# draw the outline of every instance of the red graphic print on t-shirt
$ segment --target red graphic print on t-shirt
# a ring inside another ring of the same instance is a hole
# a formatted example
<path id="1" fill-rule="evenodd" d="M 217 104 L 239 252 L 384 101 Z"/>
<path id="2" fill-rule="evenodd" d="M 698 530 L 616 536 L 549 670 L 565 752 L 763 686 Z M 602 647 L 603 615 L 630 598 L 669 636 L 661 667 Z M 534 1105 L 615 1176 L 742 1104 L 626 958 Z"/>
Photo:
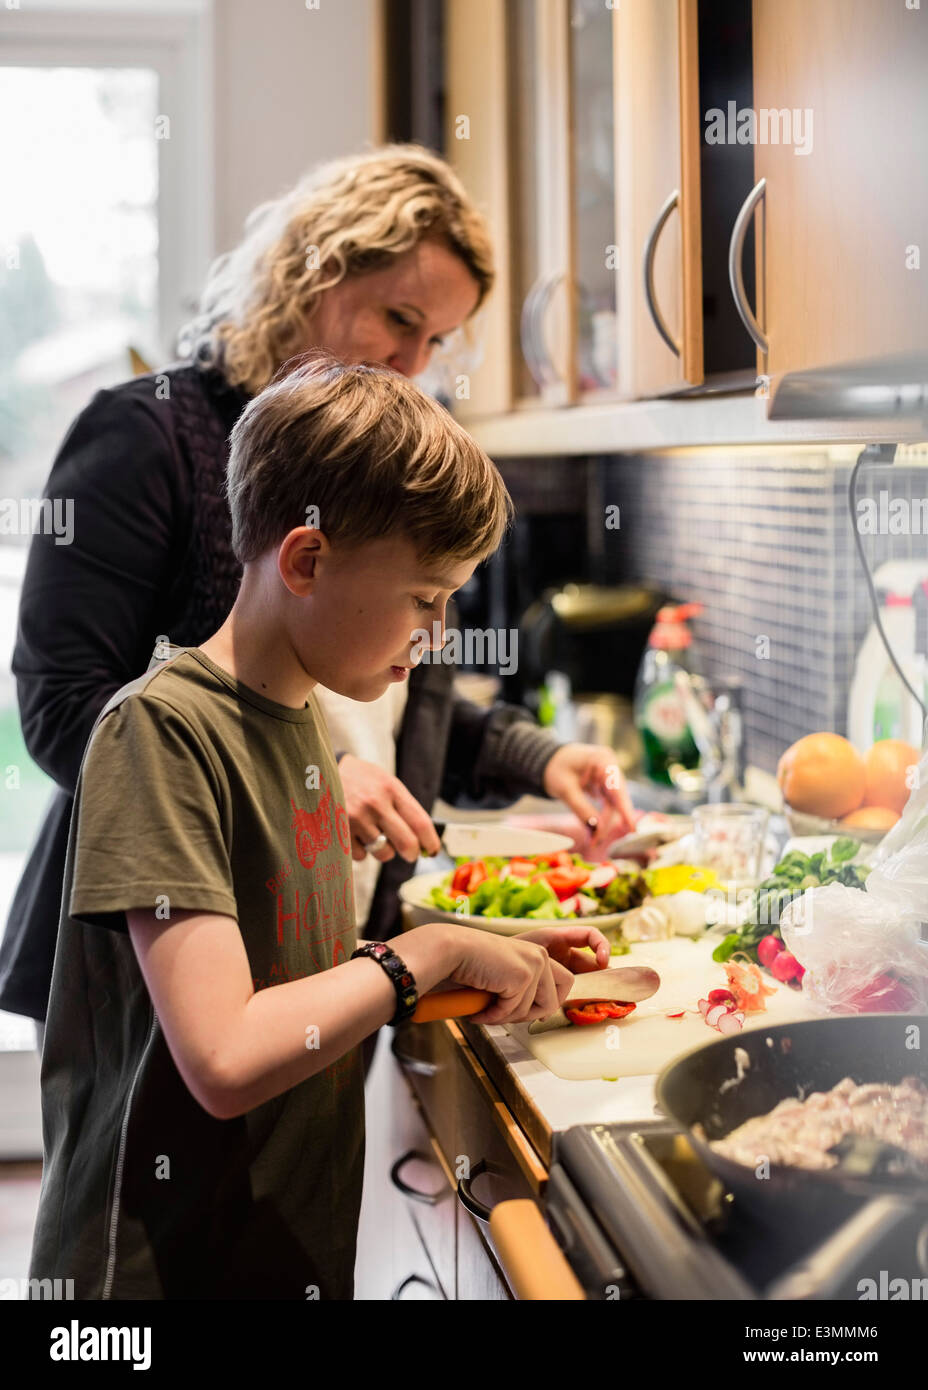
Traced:
<path id="1" fill-rule="evenodd" d="M 330 815 L 332 800 L 331 788 L 326 788 L 314 812 L 310 812 L 298 807 L 292 798 L 293 819 L 290 824 L 295 833 L 295 842 L 297 858 L 304 867 L 312 867 L 319 852 L 325 849 L 332 840 L 332 827 Z"/>

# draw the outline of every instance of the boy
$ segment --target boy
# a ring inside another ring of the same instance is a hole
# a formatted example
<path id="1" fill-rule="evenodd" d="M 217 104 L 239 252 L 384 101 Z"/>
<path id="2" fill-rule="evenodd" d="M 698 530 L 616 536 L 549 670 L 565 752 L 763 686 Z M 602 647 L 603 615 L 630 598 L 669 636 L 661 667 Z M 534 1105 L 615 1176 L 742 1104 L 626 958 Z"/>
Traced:
<path id="1" fill-rule="evenodd" d="M 351 1298 L 364 1147 L 361 1039 L 410 1011 L 416 998 L 447 979 L 484 988 L 499 996 L 477 1020 L 530 1019 L 554 1011 L 570 986 L 571 970 L 594 967 L 573 948 L 590 943 L 604 967 L 609 948 L 599 931 L 579 926 L 507 939 L 453 925 L 431 925 L 402 935 L 392 958 L 355 952 L 350 835 L 337 770 L 313 690 L 315 683 L 366 702 L 409 674 L 414 631 L 442 621 L 447 600 L 499 541 L 508 517 L 509 497 L 492 463 L 446 412 L 400 375 L 318 356 L 253 399 L 232 433 L 228 485 L 235 552 L 245 570 L 230 618 L 202 647 L 178 650 L 117 693 L 97 720 L 78 779 L 42 1065 L 45 1167 L 29 1277 L 70 1277 L 82 1299 Z"/>

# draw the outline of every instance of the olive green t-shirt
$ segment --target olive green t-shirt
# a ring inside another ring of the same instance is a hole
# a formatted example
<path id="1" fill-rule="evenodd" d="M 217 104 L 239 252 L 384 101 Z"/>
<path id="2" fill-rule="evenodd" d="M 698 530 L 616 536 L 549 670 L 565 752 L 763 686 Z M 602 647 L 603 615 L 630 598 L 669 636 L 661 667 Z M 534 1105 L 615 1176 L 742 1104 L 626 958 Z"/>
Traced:
<path id="1" fill-rule="evenodd" d="M 193 1098 L 171 1056 L 128 935 L 127 909 L 204 910 L 236 919 L 257 991 L 329 969 L 349 957 L 356 944 L 349 828 L 338 771 L 315 695 L 301 710 L 271 702 L 222 670 L 198 649 L 175 649 L 169 658 L 121 689 L 102 712 L 86 749 L 76 791 L 41 1070 L 45 1164 L 29 1277 L 73 1279 L 78 1299 L 351 1299 L 364 1153 L 363 1068 L 359 1046 L 311 1078 L 237 1118 L 218 1121 Z"/>

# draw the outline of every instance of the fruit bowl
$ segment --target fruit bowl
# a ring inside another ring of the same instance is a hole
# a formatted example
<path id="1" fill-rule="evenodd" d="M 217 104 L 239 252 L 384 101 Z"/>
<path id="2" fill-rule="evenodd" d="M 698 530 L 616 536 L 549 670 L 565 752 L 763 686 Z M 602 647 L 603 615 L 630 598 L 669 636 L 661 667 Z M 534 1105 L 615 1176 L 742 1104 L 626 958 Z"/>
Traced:
<path id="1" fill-rule="evenodd" d="M 872 829 L 842 825 L 840 821 L 828 819 L 797 810 L 784 803 L 783 812 L 792 837 L 800 837 L 830 835 L 850 838 L 868 844 L 878 844 L 885 836 L 889 829 Z"/>

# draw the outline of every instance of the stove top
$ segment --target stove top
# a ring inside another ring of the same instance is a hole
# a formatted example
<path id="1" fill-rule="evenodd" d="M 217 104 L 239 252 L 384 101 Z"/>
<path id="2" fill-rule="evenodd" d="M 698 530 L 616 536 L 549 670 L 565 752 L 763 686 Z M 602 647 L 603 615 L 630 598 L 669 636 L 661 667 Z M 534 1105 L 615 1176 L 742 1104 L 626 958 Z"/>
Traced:
<path id="1" fill-rule="evenodd" d="M 805 1297 L 861 1299 L 864 1279 L 873 1279 L 885 1299 L 889 1279 L 921 1280 L 913 1297 L 928 1297 L 928 1207 L 890 1197 L 870 1202 L 841 1193 L 778 1206 L 748 1207 L 729 1195 L 672 1123 L 662 1119 L 640 1124 L 582 1125 L 555 1136 L 545 1209 L 552 1231 L 591 1299 L 789 1299 Z"/>

